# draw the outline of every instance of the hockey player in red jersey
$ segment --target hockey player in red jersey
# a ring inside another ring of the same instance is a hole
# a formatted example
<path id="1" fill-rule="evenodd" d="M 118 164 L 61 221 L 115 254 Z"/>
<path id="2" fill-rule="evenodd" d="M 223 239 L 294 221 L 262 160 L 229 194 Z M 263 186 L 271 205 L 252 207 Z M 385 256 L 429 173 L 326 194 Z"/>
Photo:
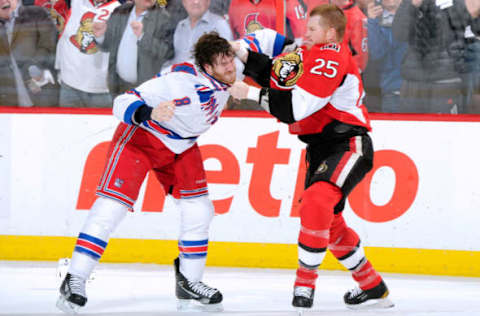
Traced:
<path id="1" fill-rule="evenodd" d="M 310 13 L 302 47 L 290 53 L 281 55 L 272 60 L 267 56 L 234 46 L 238 55 L 245 63 L 244 73 L 255 79 L 263 88 L 257 88 L 238 81 L 229 89 L 232 96 L 237 99 L 247 98 L 258 101 L 266 110 L 282 122 L 289 124 L 289 131 L 307 144 L 307 174 L 300 209 L 301 224 L 298 241 L 298 263 L 292 305 L 301 308 L 310 308 L 313 303 L 318 268 L 323 260 L 327 249 L 350 271 L 358 286 L 344 295 L 344 303 L 351 308 L 365 308 L 392 307 L 393 303 L 388 299 L 389 292 L 382 278 L 374 269 L 366 257 L 358 235 L 354 230 L 346 225 L 342 214 L 347 196 L 373 166 L 373 148 L 371 139 L 368 133 L 371 129 L 367 111 L 362 102 L 364 91 L 358 68 L 347 45 L 342 43 L 346 21 L 345 14 L 337 6 L 326 4 L 314 8 Z"/>

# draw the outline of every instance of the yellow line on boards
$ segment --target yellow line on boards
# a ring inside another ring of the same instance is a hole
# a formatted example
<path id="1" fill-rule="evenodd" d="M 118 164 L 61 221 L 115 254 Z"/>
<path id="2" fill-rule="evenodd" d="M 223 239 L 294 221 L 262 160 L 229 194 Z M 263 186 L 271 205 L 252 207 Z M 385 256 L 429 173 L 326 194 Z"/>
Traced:
<path id="1" fill-rule="evenodd" d="M 425 249 L 393 248 L 366 247 L 365 251 L 368 258 L 377 270 L 384 272 L 459 276 L 480 277 L 480 251 L 443 250 Z M 284 268 L 293 269 L 297 267 L 297 246 L 292 244 L 253 243 L 239 242 L 212 242 L 209 245 L 207 265 L 214 266 L 267 268 Z M 76 241 L 74 237 L 0 235 L 0 260 L 35 260 L 48 261 L 71 256 Z M 102 262 L 145 263 L 170 264 L 178 254 L 177 240 L 129 239 L 112 238 L 101 260 Z M 331 270 L 345 270 L 329 252 L 320 268 Z"/>

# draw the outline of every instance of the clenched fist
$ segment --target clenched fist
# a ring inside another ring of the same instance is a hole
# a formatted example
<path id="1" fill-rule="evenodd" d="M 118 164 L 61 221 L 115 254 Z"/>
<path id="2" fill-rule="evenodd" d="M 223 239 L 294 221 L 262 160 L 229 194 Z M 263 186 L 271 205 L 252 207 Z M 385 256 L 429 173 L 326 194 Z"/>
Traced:
<path id="1" fill-rule="evenodd" d="M 249 89 L 249 85 L 242 81 L 236 81 L 229 89 L 228 87 L 228 91 L 233 98 L 239 100 L 247 98 L 248 93 Z"/>
<path id="2" fill-rule="evenodd" d="M 159 122 L 166 121 L 170 120 L 173 117 L 175 109 L 175 105 L 173 101 L 164 101 L 166 102 L 162 102 L 155 107 L 152 111 L 151 116 L 152 119 Z"/>

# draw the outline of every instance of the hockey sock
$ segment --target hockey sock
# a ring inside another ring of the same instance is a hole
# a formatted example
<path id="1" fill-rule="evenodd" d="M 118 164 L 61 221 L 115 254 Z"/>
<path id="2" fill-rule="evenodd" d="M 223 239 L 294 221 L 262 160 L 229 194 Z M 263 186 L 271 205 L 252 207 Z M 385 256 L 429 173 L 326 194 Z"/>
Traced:
<path id="1" fill-rule="evenodd" d="M 327 182 L 317 182 L 305 190 L 302 196 L 302 200 L 300 208 L 300 213 L 301 225 L 298 242 L 298 251 L 299 267 L 297 270 L 297 278 L 295 282 L 295 286 L 303 285 L 314 288 L 317 275 L 316 271 L 324 259 L 329 240 L 329 228 L 333 219 L 333 207 L 340 201 L 342 194 L 339 188 Z"/>
<path id="2" fill-rule="evenodd" d="M 90 211 L 87 219 L 78 237 L 72 257 L 71 263 L 69 269 L 70 273 L 81 277 L 87 280 L 99 260 L 103 254 L 108 242 L 110 235 L 123 219 L 128 211 L 127 207 L 109 198 L 99 197 L 95 202 Z"/>
<path id="3" fill-rule="evenodd" d="M 363 247 L 361 245 L 359 236 L 351 228 L 347 227 L 343 218 L 342 214 L 337 214 L 334 218 L 330 232 L 330 243 L 328 248 L 344 267 L 351 271 L 353 278 L 358 282 L 359 286 L 362 290 L 368 290 L 378 285 L 382 280 L 380 275 L 375 270 L 367 259 L 365 255 Z"/>
<path id="4" fill-rule="evenodd" d="M 178 245 L 180 261 L 180 272 L 190 281 L 196 282 L 202 279 L 203 272 L 206 262 L 207 253 L 208 247 L 208 239 L 203 240 L 190 241 L 184 240 L 179 240 Z"/>
<path id="5" fill-rule="evenodd" d="M 208 238 L 209 226 L 214 214 L 214 210 L 213 205 L 207 195 L 189 199 L 181 199 L 177 200 L 177 205 L 180 209 L 181 215 L 181 224 L 179 240 L 178 244 L 180 261 L 180 272 L 190 281 L 200 281 L 202 278 L 207 256 L 208 244 Z"/>

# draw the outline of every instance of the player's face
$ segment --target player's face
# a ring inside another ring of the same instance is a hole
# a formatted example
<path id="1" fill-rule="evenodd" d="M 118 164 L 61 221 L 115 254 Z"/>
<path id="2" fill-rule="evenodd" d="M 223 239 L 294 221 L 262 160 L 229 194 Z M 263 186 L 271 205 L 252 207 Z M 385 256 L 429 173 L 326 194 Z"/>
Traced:
<path id="1" fill-rule="evenodd" d="M 217 55 L 213 64 L 214 65 L 205 65 L 204 67 L 208 74 L 209 74 L 219 81 L 230 85 L 234 83 L 236 79 L 236 69 L 234 59 L 234 55 Z"/>
<path id="2" fill-rule="evenodd" d="M 182 3 L 189 16 L 189 17 L 198 19 L 199 18 L 206 12 L 210 5 L 210 0 L 182 0 Z"/>
<path id="3" fill-rule="evenodd" d="M 307 23 L 307 28 L 306 32 L 304 36 L 303 43 L 309 50 L 313 46 L 317 44 L 322 44 L 330 42 L 332 28 L 326 27 L 323 25 L 321 16 L 317 15 L 310 17 Z"/>
<path id="4" fill-rule="evenodd" d="M 6 20 L 10 19 L 11 15 L 12 12 L 16 9 L 17 5 L 17 0 L 0 0 L 0 18 Z"/>

